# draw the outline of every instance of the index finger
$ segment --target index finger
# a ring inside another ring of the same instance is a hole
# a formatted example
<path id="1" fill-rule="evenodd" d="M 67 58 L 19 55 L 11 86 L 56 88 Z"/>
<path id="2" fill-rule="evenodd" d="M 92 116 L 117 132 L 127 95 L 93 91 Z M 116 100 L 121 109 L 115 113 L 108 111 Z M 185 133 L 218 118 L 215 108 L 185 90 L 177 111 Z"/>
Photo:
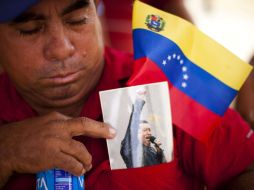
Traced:
<path id="1" fill-rule="evenodd" d="M 111 138 L 115 137 L 116 131 L 115 129 L 110 126 L 110 125 L 103 122 L 96 121 L 86 117 L 78 117 L 80 118 L 75 118 L 67 120 L 66 125 L 66 130 L 68 130 L 71 136 L 77 136 L 81 135 L 98 138 Z"/>

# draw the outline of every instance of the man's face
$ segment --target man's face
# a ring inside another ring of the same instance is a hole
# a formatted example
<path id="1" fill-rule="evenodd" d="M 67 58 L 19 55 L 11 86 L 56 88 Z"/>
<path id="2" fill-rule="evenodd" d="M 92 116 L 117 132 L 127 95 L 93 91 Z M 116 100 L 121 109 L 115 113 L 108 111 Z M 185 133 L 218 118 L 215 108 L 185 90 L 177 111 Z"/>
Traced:
<path id="1" fill-rule="evenodd" d="M 147 123 L 141 123 L 139 126 L 139 136 L 142 142 L 145 146 L 149 146 L 151 142 L 150 140 L 151 134 L 151 126 Z"/>
<path id="2" fill-rule="evenodd" d="M 97 82 L 101 74 L 103 66 L 102 58 L 103 52 L 103 45 L 100 26 L 96 12 L 96 9 L 93 0 L 41 0 L 39 3 L 32 7 L 12 22 L 4 23 L 0 24 L 0 63 L 24 98 L 32 104 L 39 104 L 51 107 L 60 107 L 72 104 L 87 96 L 87 95 Z"/>

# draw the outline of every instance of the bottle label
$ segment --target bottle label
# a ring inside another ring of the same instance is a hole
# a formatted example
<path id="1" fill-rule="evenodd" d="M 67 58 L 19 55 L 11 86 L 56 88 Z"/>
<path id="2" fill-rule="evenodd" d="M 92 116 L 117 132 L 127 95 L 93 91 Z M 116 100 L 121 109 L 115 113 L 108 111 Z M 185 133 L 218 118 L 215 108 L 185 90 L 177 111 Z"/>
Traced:
<path id="1" fill-rule="evenodd" d="M 84 190 L 84 176 L 74 176 L 68 172 L 58 169 L 53 169 L 51 170 L 50 170 L 38 173 L 37 176 L 36 189 L 39 190 Z"/>
<path id="2" fill-rule="evenodd" d="M 72 175 L 69 173 L 62 170 L 55 170 L 55 190 L 72 190 Z"/>

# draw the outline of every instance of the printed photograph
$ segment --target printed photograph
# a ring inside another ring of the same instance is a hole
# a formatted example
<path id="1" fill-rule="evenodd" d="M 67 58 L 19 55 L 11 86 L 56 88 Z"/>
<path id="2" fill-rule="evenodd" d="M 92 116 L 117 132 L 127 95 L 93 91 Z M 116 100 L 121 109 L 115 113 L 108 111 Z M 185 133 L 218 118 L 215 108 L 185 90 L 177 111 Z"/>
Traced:
<path id="1" fill-rule="evenodd" d="M 166 82 L 162 82 L 158 83 L 155 83 L 116 89 L 112 90 L 102 91 L 100 93 L 101 106 L 102 108 L 104 122 L 108 123 L 117 130 L 117 136 L 113 139 L 107 141 L 108 150 L 109 154 L 111 169 L 135 168 L 155 165 L 172 161 L 173 157 L 173 147 L 172 126 L 170 102 L 168 86 Z"/>

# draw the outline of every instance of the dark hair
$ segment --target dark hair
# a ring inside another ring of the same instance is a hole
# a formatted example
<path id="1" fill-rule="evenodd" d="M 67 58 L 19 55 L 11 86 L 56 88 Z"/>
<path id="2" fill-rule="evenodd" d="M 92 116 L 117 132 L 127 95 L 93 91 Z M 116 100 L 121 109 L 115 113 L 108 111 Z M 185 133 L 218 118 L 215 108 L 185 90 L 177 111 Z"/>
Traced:
<path id="1" fill-rule="evenodd" d="M 144 124 L 148 124 L 150 123 L 146 120 L 140 120 L 139 124 L 146 123 Z"/>

